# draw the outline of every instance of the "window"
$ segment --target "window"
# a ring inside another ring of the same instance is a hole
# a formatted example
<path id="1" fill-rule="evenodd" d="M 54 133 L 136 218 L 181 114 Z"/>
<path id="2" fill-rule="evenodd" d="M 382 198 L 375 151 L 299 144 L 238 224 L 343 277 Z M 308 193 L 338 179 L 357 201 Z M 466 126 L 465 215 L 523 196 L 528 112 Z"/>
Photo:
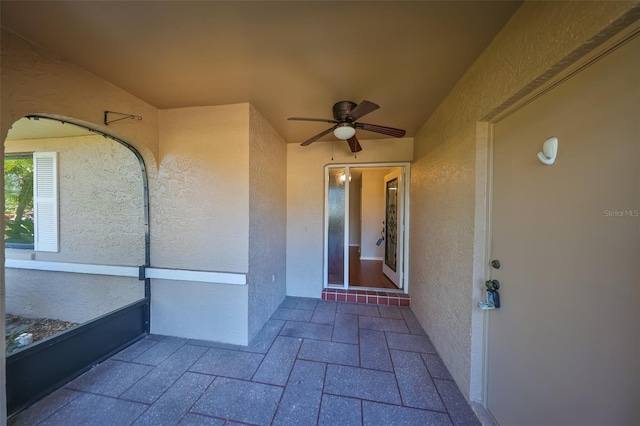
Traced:
<path id="1" fill-rule="evenodd" d="M 5 196 L 5 246 L 12 248 L 23 248 L 54 252 L 58 252 L 58 212 L 57 179 L 57 152 L 37 152 L 32 154 L 12 155 L 7 155 L 4 160 Z"/>

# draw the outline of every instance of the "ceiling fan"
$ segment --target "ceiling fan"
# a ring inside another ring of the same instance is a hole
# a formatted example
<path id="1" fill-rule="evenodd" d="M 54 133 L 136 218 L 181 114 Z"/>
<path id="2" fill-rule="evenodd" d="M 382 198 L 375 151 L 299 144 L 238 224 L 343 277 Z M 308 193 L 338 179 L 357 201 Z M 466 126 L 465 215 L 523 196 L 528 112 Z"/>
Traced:
<path id="1" fill-rule="evenodd" d="M 360 152 L 362 149 L 355 135 L 357 129 L 365 130 L 399 138 L 404 137 L 407 131 L 401 129 L 371 124 L 356 122 L 360 118 L 378 109 L 380 106 L 370 101 L 364 100 L 359 104 L 349 101 L 340 101 L 334 104 L 332 108 L 334 119 L 309 118 L 299 117 L 291 117 L 287 120 L 300 121 L 310 121 L 325 122 L 333 124 L 332 127 L 320 133 L 301 143 L 301 146 L 306 146 L 316 141 L 329 133 L 333 132 L 336 138 L 347 141 L 352 152 Z"/>

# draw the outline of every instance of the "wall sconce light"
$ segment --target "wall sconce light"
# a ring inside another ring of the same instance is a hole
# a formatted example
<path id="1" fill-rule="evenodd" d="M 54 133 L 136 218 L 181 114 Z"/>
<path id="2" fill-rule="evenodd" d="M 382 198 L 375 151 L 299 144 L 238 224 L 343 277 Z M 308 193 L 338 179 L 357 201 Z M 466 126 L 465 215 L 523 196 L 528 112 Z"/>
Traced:
<path id="1" fill-rule="evenodd" d="M 547 165 L 551 165 L 555 162 L 558 150 L 558 137 L 552 137 L 544 141 L 542 151 L 537 154 L 538 158 L 543 164 Z"/>
<path id="2" fill-rule="evenodd" d="M 346 181 L 346 177 L 344 173 L 341 173 L 339 177 L 341 182 L 345 182 Z M 350 175 L 349 178 L 350 183 L 352 179 Z"/>

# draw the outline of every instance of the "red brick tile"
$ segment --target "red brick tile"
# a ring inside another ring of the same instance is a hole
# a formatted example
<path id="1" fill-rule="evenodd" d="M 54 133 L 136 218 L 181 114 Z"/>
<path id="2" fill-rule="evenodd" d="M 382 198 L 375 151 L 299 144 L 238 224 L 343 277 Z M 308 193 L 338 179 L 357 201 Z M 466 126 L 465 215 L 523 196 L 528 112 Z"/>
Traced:
<path id="1" fill-rule="evenodd" d="M 357 295 L 357 303 L 367 303 L 367 296 L 365 295 Z"/>
<path id="2" fill-rule="evenodd" d="M 355 294 L 347 294 L 347 302 L 349 302 L 353 303 L 357 302 L 357 299 Z"/>
<path id="3" fill-rule="evenodd" d="M 382 297 L 378 297 L 378 305 L 388 305 L 388 297 L 384 296 Z"/>
<path id="4" fill-rule="evenodd" d="M 344 293 L 340 293 L 336 295 L 336 300 L 338 301 L 345 302 L 346 300 L 347 295 Z"/>
<path id="5" fill-rule="evenodd" d="M 392 306 L 399 306 L 399 299 L 395 297 L 390 297 L 388 300 L 388 304 Z"/>
<path id="6" fill-rule="evenodd" d="M 329 293 L 325 296 L 327 296 L 327 299 L 325 300 L 334 301 L 336 300 L 336 294 L 334 293 Z"/>
<path id="7" fill-rule="evenodd" d="M 410 306 L 410 300 L 408 299 L 401 299 L 399 300 L 400 306 L 406 307 Z"/>

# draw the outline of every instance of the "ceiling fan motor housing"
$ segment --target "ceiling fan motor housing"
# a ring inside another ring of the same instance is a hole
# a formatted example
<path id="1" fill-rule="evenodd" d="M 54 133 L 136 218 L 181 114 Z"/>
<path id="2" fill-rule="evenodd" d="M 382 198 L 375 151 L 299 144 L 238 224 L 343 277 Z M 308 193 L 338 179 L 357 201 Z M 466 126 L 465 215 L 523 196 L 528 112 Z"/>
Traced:
<path id="1" fill-rule="evenodd" d="M 333 105 L 332 109 L 333 111 L 333 115 L 336 120 L 340 122 L 349 122 L 354 121 L 349 118 L 351 112 L 357 105 L 356 103 L 349 101 L 339 101 Z"/>

